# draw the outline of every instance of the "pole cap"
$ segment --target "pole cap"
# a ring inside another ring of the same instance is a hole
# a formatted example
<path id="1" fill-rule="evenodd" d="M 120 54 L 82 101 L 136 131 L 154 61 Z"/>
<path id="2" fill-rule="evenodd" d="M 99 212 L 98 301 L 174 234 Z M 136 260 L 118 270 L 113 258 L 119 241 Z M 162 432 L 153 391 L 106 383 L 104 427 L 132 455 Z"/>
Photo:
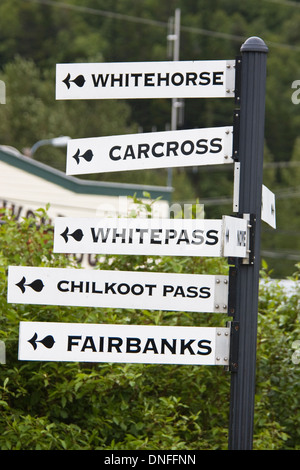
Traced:
<path id="1" fill-rule="evenodd" d="M 261 52 L 268 53 L 268 48 L 265 43 L 261 38 L 254 36 L 249 38 L 242 44 L 241 49 L 240 47 L 241 52 Z"/>

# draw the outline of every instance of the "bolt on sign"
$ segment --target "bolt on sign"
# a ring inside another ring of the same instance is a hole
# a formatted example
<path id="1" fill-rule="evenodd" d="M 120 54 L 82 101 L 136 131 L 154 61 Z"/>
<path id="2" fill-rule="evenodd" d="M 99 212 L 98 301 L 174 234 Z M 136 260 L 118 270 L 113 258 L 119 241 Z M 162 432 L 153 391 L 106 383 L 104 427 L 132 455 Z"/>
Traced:
<path id="1" fill-rule="evenodd" d="M 197 166 L 233 163 L 232 154 L 233 126 L 212 128 L 143 133 L 128 135 L 111 136 L 77 139 L 71 139 L 67 145 L 67 161 L 66 174 L 70 175 L 94 173 L 139 170 L 163 168 Z"/>
<path id="2" fill-rule="evenodd" d="M 43 361 L 96 362 L 129 363 L 145 363 L 207 365 L 228 365 L 229 359 L 229 344 L 230 328 L 158 326 L 67 323 L 35 322 L 20 322 L 19 331 L 19 360 Z"/>
<path id="3" fill-rule="evenodd" d="M 131 308 L 157 310 L 201 312 L 214 312 L 227 313 L 228 307 L 228 276 L 168 273 L 138 272 L 74 269 L 62 268 L 47 268 L 10 266 L 8 276 L 8 294 L 7 298 L 9 303 L 100 307 L 115 308 Z"/>
<path id="4" fill-rule="evenodd" d="M 56 64 L 56 100 L 77 99 L 111 99 L 166 98 L 202 98 L 233 97 L 235 86 L 235 60 L 214 60 L 210 61 L 179 61 L 108 63 L 88 63 Z"/>

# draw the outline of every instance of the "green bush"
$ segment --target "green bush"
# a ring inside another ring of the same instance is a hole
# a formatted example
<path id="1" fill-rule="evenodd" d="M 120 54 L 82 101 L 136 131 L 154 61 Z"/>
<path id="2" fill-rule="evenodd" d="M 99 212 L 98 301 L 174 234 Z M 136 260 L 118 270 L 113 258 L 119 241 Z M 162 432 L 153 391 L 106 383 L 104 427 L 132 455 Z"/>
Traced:
<path id="1" fill-rule="evenodd" d="M 300 418 L 299 411 L 300 379 L 299 375 L 300 369 L 299 353 L 300 349 L 300 331 L 299 327 L 300 313 L 300 287 L 295 286 L 293 292 L 288 293 L 286 289 L 277 282 L 261 283 L 259 302 L 258 337 L 257 389 L 256 400 L 256 422 L 257 436 L 256 445 L 260 448 L 264 448 L 269 439 L 268 448 L 277 448 L 300 449 Z M 291 277 L 291 281 L 298 281 L 300 264 L 296 266 L 299 270 Z"/>
<path id="2" fill-rule="evenodd" d="M 53 253 L 53 230 L 46 222 L 47 216 L 45 210 L 38 210 L 34 217 L 18 223 L 10 216 L 3 217 L 5 223 L 0 226 L 0 339 L 6 343 L 6 364 L 0 364 L 0 449 L 43 450 L 113 450 L 182 450 L 227 449 L 229 413 L 230 374 L 221 367 L 173 365 L 115 364 L 40 362 L 22 362 L 17 359 L 19 321 L 50 321 L 103 323 L 207 326 L 225 326 L 227 318 L 223 315 L 191 314 L 181 312 L 26 305 L 8 304 L 6 300 L 7 282 L 7 267 L 11 265 L 75 267 L 74 260 L 69 256 Z M 299 390 L 299 366 L 292 361 L 292 345 L 299 337 L 299 301 L 297 296 L 287 297 L 279 286 L 263 286 L 260 295 L 257 378 L 254 449 L 299 449 L 299 415 L 297 415 Z M 217 274 L 227 274 L 228 267 L 225 259 L 133 256 L 106 256 L 99 259 L 97 268 L 108 269 Z"/>

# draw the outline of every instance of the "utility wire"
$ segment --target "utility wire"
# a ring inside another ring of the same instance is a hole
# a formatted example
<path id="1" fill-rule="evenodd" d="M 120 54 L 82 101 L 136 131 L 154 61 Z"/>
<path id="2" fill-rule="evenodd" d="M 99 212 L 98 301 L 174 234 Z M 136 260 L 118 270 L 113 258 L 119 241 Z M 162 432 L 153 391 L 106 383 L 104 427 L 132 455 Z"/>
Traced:
<path id="1" fill-rule="evenodd" d="M 110 18 L 114 18 L 119 20 L 128 21 L 132 22 L 145 24 L 164 28 L 168 26 L 168 23 L 139 17 L 136 17 L 129 15 L 98 9 L 76 5 L 73 5 L 61 2 L 57 2 L 52 0 L 24 0 L 28 2 L 40 4 L 57 7 L 94 15 L 102 16 Z"/>
<path id="2" fill-rule="evenodd" d="M 290 6 L 299 8 L 300 6 L 300 4 L 297 2 L 293 1 L 289 1 L 273 0 L 264 0 L 270 3 L 273 3 L 284 6 Z"/>
<path id="3" fill-rule="evenodd" d="M 52 0 L 23 0 L 28 2 L 57 7 L 94 15 L 103 16 L 120 20 L 127 21 L 165 28 L 168 28 L 168 22 L 165 22 L 127 15 L 110 11 L 109 11 L 76 5 L 72 5 L 61 2 L 56 2 Z M 241 43 L 245 41 L 247 37 L 200 28 L 181 25 L 180 29 L 183 31 L 196 34 L 234 41 Z M 269 46 L 277 48 L 282 48 L 292 50 L 300 51 L 300 46 L 289 45 L 289 44 L 267 41 Z"/>
<path id="4" fill-rule="evenodd" d="M 264 257 L 283 259 L 299 261 L 300 259 L 300 252 L 274 252 L 266 250 L 261 250 L 261 256 L 266 256 Z"/>

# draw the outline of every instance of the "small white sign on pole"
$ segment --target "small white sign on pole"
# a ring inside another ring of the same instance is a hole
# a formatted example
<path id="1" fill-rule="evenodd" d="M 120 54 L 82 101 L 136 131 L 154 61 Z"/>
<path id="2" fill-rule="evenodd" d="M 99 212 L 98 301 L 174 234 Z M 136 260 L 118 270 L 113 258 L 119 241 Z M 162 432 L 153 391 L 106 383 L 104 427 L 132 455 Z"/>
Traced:
<path id="1" fill-rule="evenodd" d="M 8 293 L 7 298 L 9 303 L 37 304 L 44 305 L 77 306 L 112 308 L 130 308 L 155 310 L 227 313 L 228 293 L 228 277 L 211 275 L 121 271 L 29 267 L 10 266 L 8 276 Z"/>
<path id="2" fill-rule="evenodd" d="M 224 164 L 233 162 L 232 157 L 232 137 L 233 129 L 231 125 L 226 127 L 158 132 L 138 134 L 76 139 L 69 139 L 67 149 L 67 164 L 66 173 L 69 175 L 150 169 Z"/>
<path id="3" fill-rule="evenodd" d="M 19 331 L 19 360 L 38 361 L 91 362 L 167 364 L 214 365 L 229 365 L 230 328 L 157 326 L 67 323 L 20 322 Z"/>
<path id="4" fill-rule="evenodd" d="M 246 258 L 248 254 L 247 255 L 248 239 L 249 235 L 248 220 L 236 217 L 227 216 L 223 216 L 223 244 L 224 242 L 223 251 L 223 256 L 228 257 Z"/>
<path id="5" fill-rule="evenodd" d="M 235 60 L 213 60 L 211 61 L 195 61 L 141 62 L 134 63 L 130 62 L 116 63 L 88 63 L 56 64 L 56 100 L 79 99 L 122 99 L 155 98 L 201 98 L 234 97 L 235 81 Z"/>
<path id="6" fill-rule="evenodd" d="M 262 220 L 272 227 L 272 228 L 276 229 L 276 215 L 275 196 L 266 186 L 262 185 L 262 205 L 261 216 Z"/>

